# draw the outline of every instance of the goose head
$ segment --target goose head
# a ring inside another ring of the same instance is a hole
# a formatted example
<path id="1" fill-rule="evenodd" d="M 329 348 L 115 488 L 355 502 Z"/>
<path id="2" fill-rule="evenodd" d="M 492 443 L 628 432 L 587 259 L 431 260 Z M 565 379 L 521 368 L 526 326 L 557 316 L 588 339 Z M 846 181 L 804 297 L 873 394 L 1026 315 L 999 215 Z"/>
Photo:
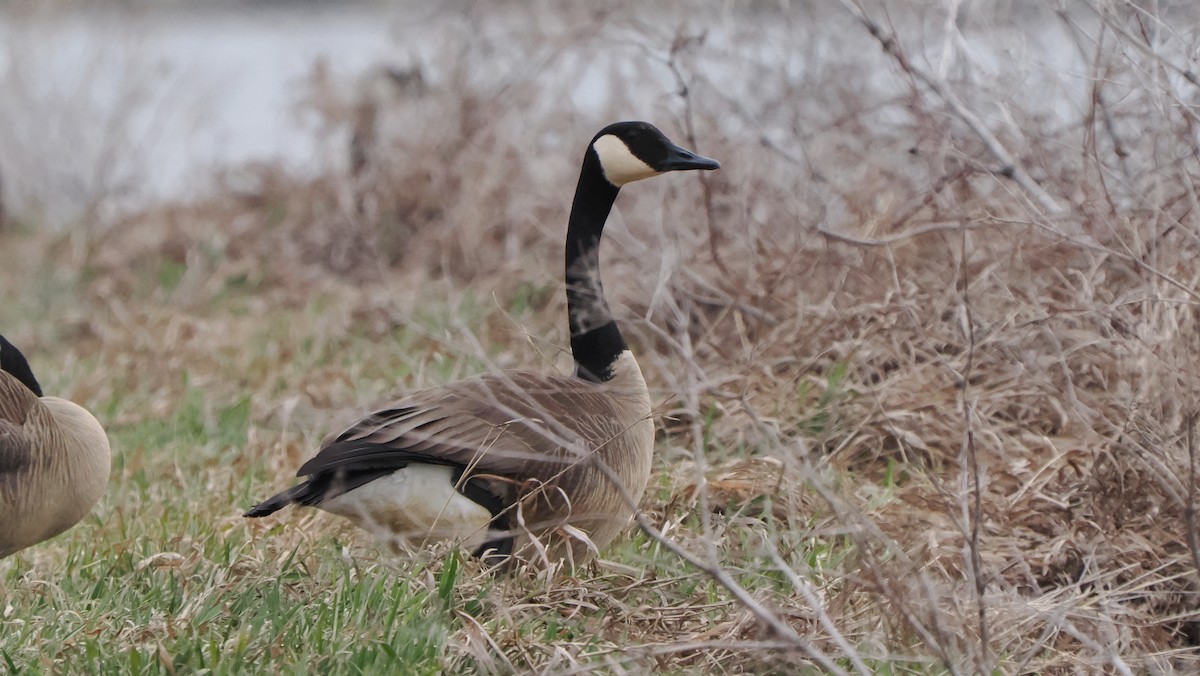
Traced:
<path id="1" fill-rule="evenodd" d="M 34 376 L 30 367 L 24 355 L 0 334 L 0 370 L 6 372 L 23 384 L 37 396 L 42 397 L 43 393 L 40 385 Z"/>
<path id="2" fill-rule="evenodd" d="M 606 180 L 617 188 L 631 182 L 648 178 L 667 172 L 685 170 L 714 170 L 720 167 L 718 162 L 685 149 L 672 142 L 659 130 L 649 123 L 638 121 L 613 123 L 598 132 L 592 141 L 590 148 L 595 154 Z"/>

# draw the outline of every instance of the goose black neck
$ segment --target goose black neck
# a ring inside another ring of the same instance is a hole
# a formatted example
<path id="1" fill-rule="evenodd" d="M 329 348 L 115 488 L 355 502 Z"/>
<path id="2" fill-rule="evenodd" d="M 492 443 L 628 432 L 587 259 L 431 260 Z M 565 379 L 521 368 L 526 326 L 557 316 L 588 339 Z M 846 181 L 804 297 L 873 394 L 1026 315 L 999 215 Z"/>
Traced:
<path id="1" fill-rule="evenodd" d="M 14 346 L 2 336 L 0 336 L 0 369 L 10 374 L 39 397 L 43 396 L 42 390 L 23 354 Z"/>
<path id="2" fill-rule="evenodd" d="M 606 179 L 595 150 L 589 146 L 585 156 L 571 210 L 566 240 L 565 273 L 569 326 L 576 377 L 599 383 L 611 379 L 614 362 L 627 347 L 610 312 L 602 287 L 599 266 L 599 246 L 604 226 L 619 190 Z"/>

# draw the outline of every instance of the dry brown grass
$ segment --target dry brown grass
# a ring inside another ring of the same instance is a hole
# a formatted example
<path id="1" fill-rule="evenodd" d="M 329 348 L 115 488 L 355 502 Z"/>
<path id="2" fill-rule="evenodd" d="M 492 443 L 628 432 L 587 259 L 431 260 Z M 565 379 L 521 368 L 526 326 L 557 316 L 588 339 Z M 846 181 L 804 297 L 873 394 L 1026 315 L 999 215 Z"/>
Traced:
<path id="1" fill-rule="evenodd" d="M 749 26 L 775 22 L 794 32 L 795 43 L 768 43 L 796 60 L 823 49 L 824 65 L 772 72 L 771 58 L 739 55 L 753 31 L 718 21 L 716 9 L 649 25 L 614 12 L 562 39 L 566 17 L 526 25 L 520 62 L 540 64 L 506 78 L 472 80 L 487 50 L 460 50 L 435 78 L 344 100 L 318 82 L 313 92 L 333 132 L 355 131 L 364 157 L 355 172 L 304 183 L 264 170 L 254 188 L 199 204 L 147 210 L 72 251 L 89 269 L 83 289 L 105 313 L 63 331 L 111 360 L 164 359 L 157 406 L 177 404 L 179 371 L 223 392 L 251 394 L 261 442 L 247 451 L 271 455 L 272 485 L 283 485 L 308 446 L 290 439 L 278 412 L 294 410 L 308 434 L 320 435 L 333 411 L 371 400 L 393 384 L 372 378 L 368 366 L 323 361 L 350 328 L 386 341 L 395 327 L 414 323 L 423 301 L 474 297 L 505 310 L 518 295 L 533 309 L 517 321 L 496 310 L 407 347 L 406 364 L 433 350 L 500 366 L 563 367 L 560 241 L 580 140 L 613 116 L 653 118 L 673 137 L 724 163 L 718 174 L 631 188 L 611 222 L 605 258 L 607 286 L 660 404 L 660 490 L 642 506 L 663 535 L 722 567 L 807 641 L 806 648 L 766 630 L 744 607 L 710 586 L 679 592 L 692 572 L 663 565 L 661 547 L 644 540 L 633 557 L 581 577 L 510 581 L 488 592 L 484 623 L 466 615 L 448 669 L 573 671 L 598 662 L 610 668 L 729 671 L 787 670 L 823 654 L 847 669 L 982 671 L 1154 671 L 1196 668 L 1198 638 L 1195 433 L 1200 375 L 1197 86 L 1183 74 L 1198 37 L 1179 28 L 1195 11 L 1185 6 L 1149 9 L 1098 0 L 1065 15 L 1017 2 L 1012 17 L 971 4 L 964 33 L 1053 21 L 1074 27 L 1087 67 L 1083 99 L 1065 116 L 1012 82 L 1023 73 L 930 75 L 913 31 L 941 26 L 939 12 L 895 2 L 861 11 L 882 36 L 901 32 L 888 57 L 848 12 L 760 7 L 733 10 Z M 647 105 L 616 94 L 609 110 L 567 115 L 546 100 L 562 80 L 551 66 L 617 48 L 612 71 L 639 54 L 661 59 L 661 73 L 688 85 Z M 212 357 L 237 352 L 241 325 L 316 297 L 331 299 L 317 329 L 296 330 L 326 342 L 303 373 L 268 362 L 237 380 Z M 187 266 L 186 277 L 168 298 L 145 297 L 136 275 L 164 258 Z M 525 636 L 520 619 L 532 612 L 584 619 L 592 637 Z M 206 310 L 231 278 L 256 289 L 248 315 Z M 996 143 L 1059 210 L 1010 179 Z M 415 368 L 410 384 L 470 373 L 471 364 L 432 377 Z M 755 96 L 723 81 L 717 72 L 745 73 Z M 982 140 L 962 113 L 974 112 L 994 136 Z M 1031 81 L 1071 76 L 1022 66 Z M 480 28 L 469 13 L 448 32 Z M 287 526 L 286 550 L 304 530 Z M 466 581 L 465 597 L 488 583 Z"/>

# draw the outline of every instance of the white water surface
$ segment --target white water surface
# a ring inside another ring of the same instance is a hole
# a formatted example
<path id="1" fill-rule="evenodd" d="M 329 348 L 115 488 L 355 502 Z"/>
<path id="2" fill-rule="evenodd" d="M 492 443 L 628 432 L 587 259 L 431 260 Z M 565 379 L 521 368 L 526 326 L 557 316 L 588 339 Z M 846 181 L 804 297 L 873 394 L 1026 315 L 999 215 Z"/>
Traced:
<path id="1" fill-rule="evenodd" d="M 0 164 L 7 197 L 19 207 L 38 207 L 66 219 L 99 198 L 139 203 L 166 197 L 193 197 L 210 189 L 215 171 L 254 162 L 277 164 L 290 170 L 318 172 L 323 167 L 314 117 L 301 105 L 316 68 L 334 79 L 351 79 L 374 64 L 395 59 L 394 18 L 384 9 L 361 5 L 319 6 L 293 8 L 147 11 L 93 11 L 17 17 L 0 15 Z"/>

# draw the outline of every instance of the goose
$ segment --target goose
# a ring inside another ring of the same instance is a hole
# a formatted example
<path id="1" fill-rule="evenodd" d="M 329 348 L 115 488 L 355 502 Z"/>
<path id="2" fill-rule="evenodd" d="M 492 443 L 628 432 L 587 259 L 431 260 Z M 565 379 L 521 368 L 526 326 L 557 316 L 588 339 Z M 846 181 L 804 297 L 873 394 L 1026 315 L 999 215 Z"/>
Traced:
<path id="1" fill-rule="evenodd" d="M 243 516 L 261 518 L 291 504 L 315 507 L 344 518 L 399 548 L 418 542 L 453 540 L 477 557 L 506 564 L 516 557 L 583 564 L 625 530 L 649 481 L 654 441 L 650 396 L 643 375 L 608 308 L 599 273 L 599 249 L 603 228 L 620 189 L 626 184 L 673 171 L 718 169 L 720 163 L 679 147 L 649 123 L 632 121 L 612 124 L 598 131 L 586 148 L 570 213 L 565 244 L 565 275 L 568 323 L 574 367 L 572 376 L 509 370 L 494 372 L 413 392 L 387 403 L 349 427 L 326 438 L 315 455 L 301 466 L 296 474 L 306 480 L 250 508 Z"/>
<path id="2" fill-rule="evenodd" d="M 111 468 L 111 451 L 107 437 L 101 425 L 87 410 L 67 400 L 45 396 L 24 355 L 4 337 L 0 335 L 0 559 L 66 531 L 85 517 L 105 491 Z"/>

